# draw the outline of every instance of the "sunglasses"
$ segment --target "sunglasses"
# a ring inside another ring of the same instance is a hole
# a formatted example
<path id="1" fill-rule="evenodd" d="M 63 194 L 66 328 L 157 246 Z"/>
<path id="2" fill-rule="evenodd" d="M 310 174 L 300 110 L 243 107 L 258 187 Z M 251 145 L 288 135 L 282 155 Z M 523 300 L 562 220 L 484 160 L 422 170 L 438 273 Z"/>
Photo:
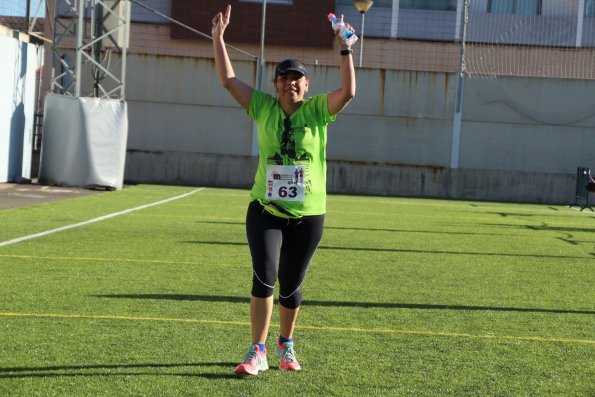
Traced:
<path id="1" fill-rule="evenodd" d="M 292 138 L 292 126 L 290 118 L 284 118 L 284 130 L 282 135 L 281 148 L 281 154 L 290 158 L 296 158 L 295 147 L 295 142 Z"/>

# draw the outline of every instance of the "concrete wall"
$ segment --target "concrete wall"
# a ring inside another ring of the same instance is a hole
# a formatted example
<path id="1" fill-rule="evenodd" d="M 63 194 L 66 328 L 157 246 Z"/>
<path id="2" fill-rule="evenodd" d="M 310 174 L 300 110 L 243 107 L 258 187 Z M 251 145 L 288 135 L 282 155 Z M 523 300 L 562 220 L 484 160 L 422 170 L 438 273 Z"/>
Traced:
<path id="1" fill-rule="evenodd" d="M 376 194 L 550 203 L 570 203 L 574 200 L 576 167 L 595 167 L 595 97 L 591 94 L 595 88 L 595 81 L 520 78 L 470 79 L 466 80 L 459 169 L 449 169 L 450 162 L 456 78 L 454 74 L 374 69 L 357 69 L 358 89 L 356 98 L 329 128 L 328 157 L 329 161 L 328 186 L 330 192 Z M 127 95 L 130 125 L 125 180 L 132 182 L 173 183 L 221 186 L 248 187 L 252 184 L 256 161 L 252 154 L 253 125 L 244 112 L 219 84 L 212 59 L 130 55 L 129 70 Z M 339 86 L 337 67 L 311 65 L 311 94 L 329 91 Z M 234 61 L 236 73 L 242 80 L 254 85 L 255 67 L 253 62 Z M 274 64 L 268 64 L 265 91 L 272 92 L 271 80 Z"/>
<path id="2" fill-rule="evenodd" d="M 462 147 L 461 167 L 465 168 L 564 174 L 574 173 L 579 165 L 591 166 L 595 165 L 595 98 L 592 94 L 595 87 L 595 81 L 551 79 L 521 78 L 469 79 L 466 86 Z"/>

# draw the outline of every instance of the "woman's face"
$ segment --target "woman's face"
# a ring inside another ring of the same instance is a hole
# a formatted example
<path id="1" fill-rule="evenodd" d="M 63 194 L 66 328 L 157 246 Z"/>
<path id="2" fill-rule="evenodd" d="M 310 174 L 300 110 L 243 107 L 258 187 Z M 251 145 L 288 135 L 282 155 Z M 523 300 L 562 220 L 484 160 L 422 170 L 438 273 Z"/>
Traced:
<path id="1" fill-rule="evenodd" d="M 303 100 L 305 94 L 308 90 L 309 81 L 306 77 L 299 73 L 290 71 L 287 74 L 278 76 L 275 81 L 275 89 L 279 99 L 289 102 L 298 102 Z"/>

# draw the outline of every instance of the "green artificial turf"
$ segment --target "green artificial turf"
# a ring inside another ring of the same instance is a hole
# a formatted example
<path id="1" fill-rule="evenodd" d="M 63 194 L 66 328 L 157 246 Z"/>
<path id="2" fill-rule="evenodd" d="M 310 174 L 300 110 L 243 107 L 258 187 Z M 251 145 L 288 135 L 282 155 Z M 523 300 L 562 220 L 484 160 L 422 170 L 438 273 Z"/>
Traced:
<path id="1" fill-rule="evenodd" d="M 278 334 L 278 315 L 274 312 L 269 343 L 271 369 L 257 377 L 236 377 L 232 372 L 250 343 L 249 296 L 252 276 L 244 224 L 249 191 L 207 188 L 182 198 L 99 221 L 0 247 L 0 395 L 15 396 L 591 396 L 595 395 L 595 215 L 562 206 L 329 195 L 324 237 L 312 262 L 303 289 L 304 300 L 295 334 L 296 348 L 303 372 L 289 373 L 278 371 L 273 342 Z M 122 190 L 35 206 L 0 211 L 0 243 L 176 197 L 197 188 L 141 185 Z"/>

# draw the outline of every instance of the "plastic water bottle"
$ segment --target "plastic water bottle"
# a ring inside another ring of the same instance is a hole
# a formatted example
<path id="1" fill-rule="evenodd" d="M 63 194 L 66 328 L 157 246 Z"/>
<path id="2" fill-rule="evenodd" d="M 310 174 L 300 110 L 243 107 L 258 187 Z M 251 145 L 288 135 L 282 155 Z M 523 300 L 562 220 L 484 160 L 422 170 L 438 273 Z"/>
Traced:
<path id="1" fill-rule="evenodd" d="M 331 22 L 333 30 L 337 31 L 338 29 L 340 39 L 347 45 L 351 46 L 359 39 L 353 32 L 346 28 L 345 24 L 338 18 L 333 13 L 329 13 L 327 17 L 330 22 Z"/>

